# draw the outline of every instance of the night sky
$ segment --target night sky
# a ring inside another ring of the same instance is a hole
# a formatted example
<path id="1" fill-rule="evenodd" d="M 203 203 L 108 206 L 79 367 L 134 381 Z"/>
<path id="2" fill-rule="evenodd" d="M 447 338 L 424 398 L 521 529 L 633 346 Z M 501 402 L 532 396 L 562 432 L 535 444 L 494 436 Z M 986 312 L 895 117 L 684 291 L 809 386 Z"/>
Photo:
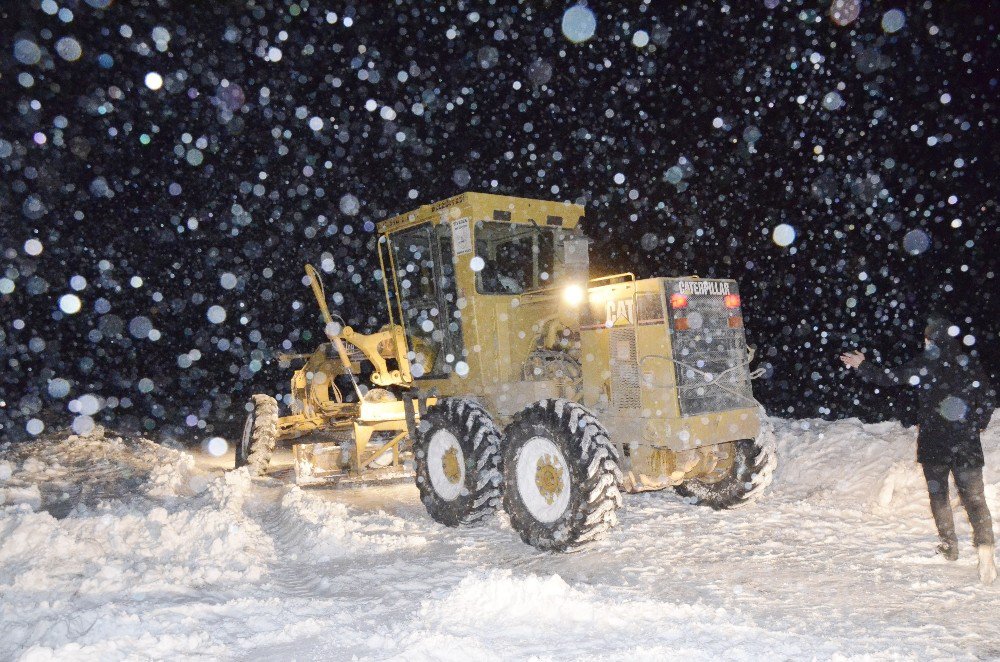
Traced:
<path id="1" fill-rule="evenodd" d="M 19 439 L 51 428 L 99 424 L 189 442 L 233 431 L 252 392 L 286 392 L 289 373 L 273 357 L 278 351 L 312 351 L 323 332 L 302 272 L 304 261 L 322 266 L 332 303 L 354 327 L 373 331 L 384 321 L 384 299 L 375 281 L 374 224 L 380 219 L 468 190 L 586 203 L 593 276 L 631 269 L 639 276 L 698 274 L 739 280 L 748 335 L 768 373 L 754 391 L 772 414 L 803 418 L 907 418 L 905 394 L 876 394 L 835 360 L 844 348 L 866 347 L 898 360 L 920 351 L 924 320 L 932 309 L 948 316 L 997 382 L 1000 372 L 998 253 L 997 3 L 828 1 L 680 2 L 565 3 L 377 2 L 133 2 L 101 0 L 25 0 L 0 4 L 0 439 Z"/>

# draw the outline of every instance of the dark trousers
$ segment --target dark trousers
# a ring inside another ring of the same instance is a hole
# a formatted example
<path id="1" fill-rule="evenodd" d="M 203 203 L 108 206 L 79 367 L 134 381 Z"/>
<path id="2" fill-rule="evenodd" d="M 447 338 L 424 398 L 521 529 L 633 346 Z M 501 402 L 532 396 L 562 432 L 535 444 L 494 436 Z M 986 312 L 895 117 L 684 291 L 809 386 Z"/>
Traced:
<path id="1" fill-rule="evenodd" d="M 941 539 L 945 544 L 957 545 L 952 508 L 949 499 L 949 473 L 953 474 L 960 497 L 973 529 L 974 545 L 994 545 L 994 537 L 991 517 L 985 498 L 982 468 L 954 469 L 946 465 L 922 464 L 927 483 L 932 513 Z"/>

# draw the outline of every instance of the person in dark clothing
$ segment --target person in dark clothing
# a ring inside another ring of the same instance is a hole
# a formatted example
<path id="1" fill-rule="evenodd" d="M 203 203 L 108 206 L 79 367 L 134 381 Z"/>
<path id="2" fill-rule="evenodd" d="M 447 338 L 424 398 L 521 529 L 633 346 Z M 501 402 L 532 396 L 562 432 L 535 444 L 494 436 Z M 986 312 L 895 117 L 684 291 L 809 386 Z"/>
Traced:
<path id="1" fill-rule="evenodd" d="M 962 352 L 956 337 L 960 329 L 941 318 L 931 317 L 924 332 L 926 349 L 922 354 L 900 367 L 874 366 L 858 351 L 843 354 L 840 358 L 847 367 L 856 369 L 863 379 L 888 387 L 901 386 L 914 388 L 917 392 L 918 414 L 917 461 L 922 465 L 928 488 L 932 512 L 941 540 L 938 551 L 950 560 L 958 559 L 958 547 L 949 495 L 948 476 L 953 475 L 963 505 L 972 524 L 979 561 L 980 579 L 987 584 L 993 583 L 997 575 L 994 557 L 995 542 L 991 516 L 985 499 L 983 477 L 984 456 L 980 436 L 987 426 L 997 403 L 995 393 L 976 359 Z"/>

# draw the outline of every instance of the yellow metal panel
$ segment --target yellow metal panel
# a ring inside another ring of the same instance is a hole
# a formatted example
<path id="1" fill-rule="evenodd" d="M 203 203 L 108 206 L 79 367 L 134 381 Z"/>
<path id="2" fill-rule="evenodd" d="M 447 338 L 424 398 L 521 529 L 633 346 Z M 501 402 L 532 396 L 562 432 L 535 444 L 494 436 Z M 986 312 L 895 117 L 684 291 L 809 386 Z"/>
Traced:
<path id="1" fill-rule="evenodd" d="M 402 401 L 394 400 L 396 401 L 370 402 L 362 401 L 360 404 L 360 414 L 357 419 L 366 423 L 370 423 L 391 420 L 401 420 L 405 418 L 404 405 Z"/>
<path id="2" fill-rule="evenodd" d="M 755 438 L 761 429 L 757 410 L 750 408 L 686 417 L 655 416 L 647 410 L 636 417 L 619 416 L 609 411 L 599 416 L 613 438 L 618 440 L 620 432 L 627 431 L 624 437 L 626 442 L 681 451 L 743 439 Z"/>
<path id="3" fill-rule="evenodd" d="M 676 386 L 676 375 L 668 324 L 665 320 L 666 303 L 662 279 L 655 278 L 593 287 L 589 292 L 589 302 L 593 309 L 603 314 L 581 327 L 582 362 L 584 369 L 584 404 L 595 409 L 614 439 L 626 444 L 660 447 L 681 451 L 741 439 L 752 438 L 759 434 L 759 420 L 756 410 L 751 408 L 681 418 Z M 615 397 L 615 361 L 619 360 L 617 343 L 623 342 L 615 334 L 634 327 L 640 389 L 638 406 L 620 411 L 613 406 L 623 400 Z M 639 298 L 653 295 L 657 297 L 662 315 L 656 316 L 647 311 L 644 316 L 639 314 Z"/>
<path id="4" fill-rule="evenodd" d="M 757 410 L 752 408 L 747 408 L 712 414 L 704 414 L 680 419 L 684 424 L 689 434 L 688 443 L 690 447 L 741 439 L 755 438 L 760 433 L 760 423 Z"/>

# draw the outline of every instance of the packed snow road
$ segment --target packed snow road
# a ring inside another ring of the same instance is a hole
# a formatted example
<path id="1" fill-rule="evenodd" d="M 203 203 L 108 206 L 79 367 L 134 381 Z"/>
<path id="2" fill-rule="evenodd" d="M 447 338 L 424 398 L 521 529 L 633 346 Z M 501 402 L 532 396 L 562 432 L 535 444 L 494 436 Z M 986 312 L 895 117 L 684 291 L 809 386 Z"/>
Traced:
<path id="1" fill-rule="evenodd" d="M 223 473 L 219 462 L 138 440 L 119 440 L 108 432 L 0 448 L 0 660 L 185 658 L 478 660 L 509 659 L 795 659 L 974 659 L 1000 656 L 1000 588 L 979 585 L 964 510 L 956 509 L 963 555 L 955 564 L 933 556 L 935 537 L 921 475 L 913 460 L 914 434 L 894 424 L 775 420 L 781 461 L 771 492 L 748 509 L 720 513 L 683 503 L 672 491 L 627 497 L 620 524 L 610 536 L 573 554 L 545 554 L 523 544 L 500 516 L 483 528 L 443 529 L 427 517 L 412 485 L 302 490 L 278 478 L 252 479 L 243 471 Z M 1000 424 L 987 431 L 987 497 L 994 514 L 1000 512 Z"/>

